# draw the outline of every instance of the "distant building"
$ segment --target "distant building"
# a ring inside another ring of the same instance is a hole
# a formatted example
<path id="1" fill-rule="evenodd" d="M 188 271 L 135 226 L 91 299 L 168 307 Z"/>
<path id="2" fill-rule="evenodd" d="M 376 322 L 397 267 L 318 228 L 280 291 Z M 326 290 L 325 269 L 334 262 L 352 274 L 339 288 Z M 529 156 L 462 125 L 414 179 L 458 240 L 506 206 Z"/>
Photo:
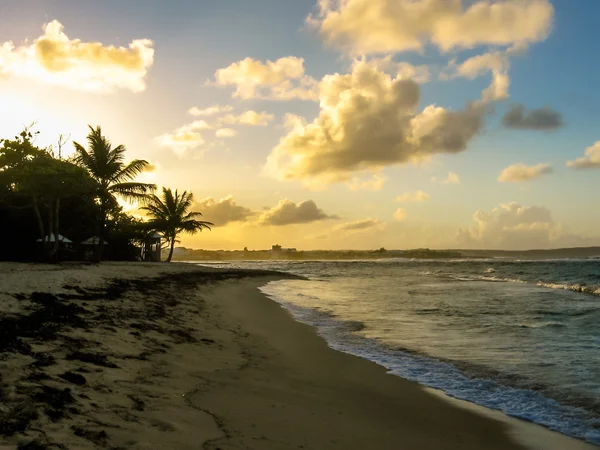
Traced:
<path id="1" fill-rule="evenodd" d="M 286 254 L 296 253 L 297 252 L 297 248 L 284 248 L 280 245 L 277 244 L 272 246 L 271 253 L 273 258 L 276 258 Z"/>

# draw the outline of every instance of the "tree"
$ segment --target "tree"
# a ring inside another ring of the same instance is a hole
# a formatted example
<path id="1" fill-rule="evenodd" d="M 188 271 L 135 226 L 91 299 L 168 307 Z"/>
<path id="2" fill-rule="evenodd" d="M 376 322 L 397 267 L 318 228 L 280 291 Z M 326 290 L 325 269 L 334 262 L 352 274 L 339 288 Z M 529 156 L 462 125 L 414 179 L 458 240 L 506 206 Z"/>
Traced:
<path id="1" fill-rule="evenodd" d="M 210 222 L 196 220 L 203 215 L 199 212 L 188 212 L 194 201 L 192 192 L 184 191 L 180 195 L 176 189 L 174 193 L 170 188 L 163 188 L 162 195 L 162 199 L 154 194 L 148 196 L 145 204 L 141 209 L 147 211 L 150 217 L 148 225 L 163 233 L 170 245 L 170 249 L 167 262 L 171 261 L 177 236 L 183 232 L 193 234 L 200 232 L 204 229 L 210 229 L 214 224 Z"/>
<path id="2" fill-rule="evenodd" d="M 102 133 L 100 126 L 94 128 L 89 125 L 90 131 L 87 137 L 88 145 L 87 151 L 80 143 L 74 142 L 76 153 L 75 162 L 87 170 L 90 175 L 97 183 L 97 197 L 100 207 L 100 217 L 98 227 L 98 244 L 96 257 L 99 261 L 102 257 L 106 230 L 106 224 L 108 213 L 117 203 L 116 197 L 120 196 L 128 200 L 142 200 L 149 193 L 156 189 L 155 185 L 146 183 L 134 182 L 135 178 L 149 166 L 149 161 L 136 159 L 125 165 L 125 155 L 126 149 L 122 144 L 113 148 L 111 143 Z"/>
<path id="3" fill-rule="evenodd" d="M 22 133 L 13 140 L 4 139 L 0 141 L 0 183 L 3 187 L 3 198 L 10 197 L 12 201 L 7 202 L 14 208 L 32 208 L 38 227 L 40 238 L 46 251 L 48 259 L 52 261 L 58 260 L 61 199 L 81 197 L 92 192 L 93 182 L 84 170 L 70 162 L 54 158 L 49 149 L 40 149 L 33 144 L 33 134 L 26 128 Z"/>

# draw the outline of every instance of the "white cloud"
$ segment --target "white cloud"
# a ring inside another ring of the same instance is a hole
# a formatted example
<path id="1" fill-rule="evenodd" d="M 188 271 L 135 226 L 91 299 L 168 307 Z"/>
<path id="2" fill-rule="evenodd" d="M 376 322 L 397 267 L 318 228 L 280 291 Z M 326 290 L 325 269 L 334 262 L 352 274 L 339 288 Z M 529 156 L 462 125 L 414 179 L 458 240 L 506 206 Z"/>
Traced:
<path id="1" fill-rule="evenodd" d="M 259 218 L 258 223 L 263 225 L 282 226 L 293 224 L 302 224 L 329 219 L 338 219 L 337 216 L 327 214 L 317 206 L 313 200 L 309 200 L 298 203 L 286 199 L 279 202 L 277 206 L 263 212 Z"/>
<path id="2" fill-rule="evenodd" d="M 394 61 L 392 55 L 388 55 L 384 57 L 376 57 L 355 59 L 352 63 L 352 68 L 358 64 L 363 63 L 367 63 L 372 67 L 380 71 L 384 72 L 401 79 L 411 79 L 418 83 L 426 83 L 430 81 L 431 77 L 430 68 L 426 65 L 420 65 L 416 66 L 407 62 L 398 62 Z"/>
<path id="3" fill-rule="evenodd" d="M 472 216 L 476 224 L 467 229 L 459 230 L 457 237 L 459 245 L 471 248 L 506 249 L 524 250 L 537 248 L 562 247 L 581 245 L 587 242 L 582 238 L 565 233 L 561 226 L 554 222 L 551 213 L 547 208 L 535 206 L 525 207 L 513 202 L 501 205 L 490 212 L 478 211 Z"/>
<path id="4" fill-rule="evenodd" d="M 387 177 L 381 174 L 374 174 L 372 177 L 365 180 L 357 177 L 353 178 L 347 185 L 351 191 L 365 190 L 374 191 L 378 191 L 382 190 L 384 186 L 387 181 Z"/>
<path id="5" fill-rule="evenodd" d="M 229 196 L 218 201 L 212 198 L 205 198 L 195 203 L 192 210 L 201 212 L 203 215 L 203 219 L 212 222 L 217 226 L 223 226 L 229 223 L 234 222 L 246 221 L 253 217 L 256 213 L 250 209 L 237 204 L 233 196 Z"/>
<path id="6" fill-rule="evenodd" d="M 572 161 L 567 162 L 567 166 L 572 168 L 579 169 L 600 168 L 600 141 L 597 141 L 591 146 L 587 148 L 585 152 L 585 156 L 576 159 Z"/>
<path id="7" fill-rule="evenodd" d="M 548 164 L 539 164 L 532 166 L 528 166 L 522 163 L 518 163 L 503 169 L 497 181 L 504 182 L 517 182 L 534 180 L 545 174 L 548 174 L 552 172 L 552 167 Z"/>
<path id="8" fill-rule="evenodd" d="M 215 74 L 215 85 L 236 87 L 233 97 L 243 99 L 258 99 L 289 100 L 293 99 L 308 100 L 317 100 L 317 81 L 305 74 L 304 59 L 290 56 L 273 61 L 262 62 L 248 57 L 225 68 L 217 70 Z"/>
<path id="9" fill-rule="evenodd" d="M 198 120 L 178 128 L 174 132 L 161 135 L 156 138 L 157 142 L 162 146 L 169 147 L 179 155 L 203 145 L 205 141 L 200 131 L 204 130 L 211 129 L 211 125 L 202 120 Z"/>
<path id="10" fill-rule="evenodd" d="M 218 129 L 215 133 L 216 137 L 223 137 L 221 138 L 228 137 L 234 137 L 237 135 L 237 131 L 233 129 L 229 128 L 221 128 L 223 129 Z"/>
<path id="11" fill-rule="evenodd" d="M 259 112 L 252 110 L 248 110 L 241 114 L 237 115 L 229 114 L 218 119 L 221 124 L 230 124 L 228 125 L 238 124 L 254 126 L 265 126 L 274 120 L 274 115 L 266 112 Z"/>
<path id="12" fill-rule="evenodd" d="M 410 191 L 396 197 L 395 201 L 400 203 L 417 202 L 422 202 L 428 200 L 430 196 L 423 191 L 419 190 L 417 191 Z"/>
<path id="13" fill-rule="evenodd" d="M 416 111 L 420 101 L 420 87 L 415 81 L 399 77 L 393 77 L 366 61 L 357 61 L 351 74 L 335 74 L 324 77 L 320 84 L 320 115 L 310 124 L 303 118 L 288 113 L 285 123 L 289 130 L 269 156 L 266 170 L 279 178 L 304 180 L 317 177 L 330 181 L 344 181 L 350 179 L 350 173 L 368 170 L 377 170 L 389 165 L 421 161 L 437 153 L 456 153 L 465 150 L 468 144 L 481 130 L 489 104 L 484 101 L 471 102 L 462 110 L 454 111 L 433 105 L 428 106 L 421 112 Z"/>
<path id="14" fill-rule="evenodd" d="M 469 79 L 474 79 L 480 76 L 492 73 L 492 81 L 490 86 L 484 91 L 482 96 L 483 100 L 488 102 L 504 100 L 509 97 L 510 77 L 508 73 L 510 66 L 510 57 L 524 54 L 527 49 L 527 45 L 515 45 L 505 50 L 501 50 L 481 54 L 471 57 L 459 64 L 454 60 L 449 63 L 447 68 L 440 75 L 440 79 L 450 79 L 458 77 L 463 77 Z"/>
<path id="15" fill-rule="evenodd" d="M 222 113 L 227 113 L 232 111 L 233 107 L 229 105 L 212 105 L 212 106 L 202 109 L 195 106 L 189 109 L 189 114 L 196 116 L 213 116 Z"/>
<path id="16" fill-rule="evenodd" d="M 402 221 L 405 220 L 406 216 L 406 210 L 403 208 L 399 208 L 395 211 L 394 215 L 394 219 L 398 221 Z"/>
<path id="17" fill-rule="evenodd" d="M 479 45 L 508 46 L 516 44 L 524 44 L 544 40 L 550 32 L 554 10 L 549 0 L 512 0 L 497 1 L 475 0 L 464 5 L 462 0 L 318 0 L 319 12 L 306 20 L 316 27 L 326 42 L 351 54 L 395 53 L 409 50 L 418 51 L 431 42 L 444 52 L 458 48 L 472 48 Z"/>
<path id="18" fill-rule="evenodd" d="M 70 39 L 63 31 L 63 25 L 55 20 L 44 26 L 44 34 L 33 41 L 30 45 L 16 46 L 11 42 L 0 43 L 0 76 L 29 78 L 53 85 L 57 85 L 79 90 L 98 93 L 109 93 L 120 89 L 140 92 L 146 89 L 145 77 L 154 60 L 153 42 L 147 39 L 133 40 L 128 47 L 117 47 L 96 42 L 83 42 L 78 39 Z"/>
<path id="19" fill-rule="evenodd" d="M 461 183 L 460 178 L 457 174 L 453 172 L 449 172 L 448 176 L 447 177 L 442 183 L 445 184 L 452 184 L 456 185 Z"/>

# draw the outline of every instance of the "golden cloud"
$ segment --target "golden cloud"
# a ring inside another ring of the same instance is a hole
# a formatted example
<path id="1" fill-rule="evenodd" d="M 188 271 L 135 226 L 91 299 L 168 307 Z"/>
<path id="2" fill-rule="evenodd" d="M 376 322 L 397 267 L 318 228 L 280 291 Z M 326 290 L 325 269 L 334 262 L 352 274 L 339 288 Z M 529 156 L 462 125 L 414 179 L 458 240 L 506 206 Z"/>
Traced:
<path id="1" fill-rule="evenodd" d="M 229 128 L 221 128 L 223 129 L 219 129 L 215 132 L 215 136 L 223 138 L 228 137 L 234 137 L 237 135 L 237 131 L 233 129 Z"/>
<path id="2" fill-rule="evenodd" d="M 331 219 L 339 219 L 334 215 L 329 215 L 319 208 L 317 206 L 313 200 L 309 200 L 298 203 L 286 199 L 279 202 L 278 205 L 262 213 L 257 223 L 264 225 L 283 226 L 293 224 L 302 224 Z"/>
<path id="3" fill-rule="evenodd" d="M 449 173 L 445 180 L 443 180 L 442 184 L 452 184 L 456 185 L 461 183 L 460 178 L 457 174 L 453 172 L 449 172 Z"/>
<path id="4" fill-rule="evenodd" d="M 215 74 L 215 84 L 222 86 L 234 86 L 235 90 L 233 98 L 250 99 L 260 98 L 264 99 L 285 100 L 297 99 L 304 100 L 317 100 L 317 82 L 312 77 L 305 75 L 304 58 L 289 56 L 273 61 L 262 62 L 251 58 L 246 58 L 227 67 L 217 70 Z"/>
<path id="5" fill-rule="evenodd" d="M 544 207 L 534 206 L 522 206 L 513 202 L 508 204 L 503 204 L 489 212 L 479 210 L 472 216 L 475 223 L 471 228 L 459 230 L 457 237 L 458 244 L 469 248 L 506 249 L 524 250 L 535 248 L 563 247 L 582 245 L 589 245 L 590 242 L 583 238 L 565 233 L 561 226 L 553 220 L 550 210 Z"/>
<path id="6" fill-rule="evenodd" d="M 331 182 L 348 180 L 352 171 L 377 170 L 389 165 L 420 161 L 439 153 L 456 153 L 465 150 L 468 144 L 481 130 L 489 101 L 481 100 L 469 103 L 463 110 L 454 111 L 432 105 L 428 106 L 421 112 L 416 111 L 420 101 L 420 87 L 414 80 L 391 76 L 367 61 L 356 61 L 351 74 L 337 74 L 325 76 L 320 84 L 320 115 L 312 122 L 308 123 L 304 118 L 288 114 L 285 121 L 289 131 L 272 151 L 268 158 L 266 170 L 278 178 L 306 180 L 312 178 L 320 178 Z"/>
<path id="7" fill-rule="evenodd" d="M 189 114 L 196 116 L 213 116 L 222 113 L 227 113 L 232 111 L 233 107 L 229 105 L 212 105 L 212 106 L 202 109 L 194 106 L 188 110 Z"/>
<path id="8" fill-rule="evenodd" d="M 567 166 L 577 169 L 581 169 L 600 168 L 600 141 L 597 141 L 591 146 L 587 148 L 585 152 L 585 156 L 576 159 L 572 161 L 567 162 Z"/>
<path id="9" fill-rule="evenodd" d="M 353 178 L 347 185 L 351 191 L 365 190 L 374 191 L 378 191 L 382 190 L 384 186 L 387 181 L 387 177 L 381 174 L 375 174 L 370 178 L 364 180 L 357 177 Z"/>
<path id="10" fill-rule="evenodd" d="M 237 115 L 229 114 L 218 119 L 219 122 L 223 124 L 230 124 L 228 125 L 239 124 L 253 126 L 267 126 L 270 122 L 274 120 L 274 115 L 268 113 L 264 111 L 260 112 L 252 110 L 248 110 L 241 114 Z"/>
<path id="11" fill-rule="evenodd" d="M 383 222 L 377 219 L 369 218 L 355 221 L 343 224 L 335 227 L 333 231 L 362 231 L 380 227 L 385 226 Z"/>
<path id="12" fill-rule="evenodd" d="M 406 216 L 406 210 L 403 208 L 398 208 L 394 214 L 394 219 L 398 221 L 402 221 L 405 220 Z"/>
<path id="13" fill-rule="evenodd" d="M 174 132 L 161 135 L 156 138 L 157 142 L 162 146 L 169 147 L 179 155 L 181 155 L 204 144 L 205 140 L 199 131 L 210 129 L 213 127 L 201 119 L 178 128 Z"/>
<path id="14" fill-rule="evenodd" d="M 154 51 L 151 40 L 146 39 L 134 40 L 127 47 L 117 47 L 96 42 L 83 42 L 78 39 L 70 39 L 63 31 L 63 25 L 55 20 L 44 26 L 44 34 L 31 44 L 17 47 L 11 42 L 6 42 L 0 45 L 0 74 L 6 76 L 23 77 L 38 80 L 49 84 L 58 85 L 80 90 L 101 93 L 113 92 L 118 89 L 140 92 L 146 89 L 145 78 L 154 60 Z"/>
<path id="15" fill-rule="evenodd" d="M 400 203 L 415 202 L 422 202 L 427 200 L 431 197 L 423 191 L 419 190 L 417 191 L 413 191 L 407 192 L 397 197 L 396 197 L 395 201 Z"/>
<path id="16" fill-rule="evenodd" d="M 444 52 L 458 48 L 472 48 L 479 45 L 507 46 L 541 41 L 547 37 L 551 29 L 554 10 L 549 0 L 509 0 L 491 2 L 483 0 L 476 0 L 465 7 L 462 0 L 319 0 L 319 10 L 317 14 L 309 16 L 307 22 L 319 30 L 321 36 L 329 44 L 352 54 L 392 53 L 410 50 L 419 51 L 430 41 Z"/>
<path id="17" fill-rule="evenodd" d="M 237 204 L 233 196 L 229 196 L 218 201 L 212 198 L 205 198 L 199 201 L 194 204 L 193 210 L 201 212 L 206 220 L 212 222 L 217 226 L 223 226 L 229 224 L 227 223 L 246 221 L 255 215 L 256 213 L 250 209 Z"/>
<path id="18" fill-rule="evenodd" d="M 542 175 L 552 173 L 552 167 L 548 164 L 539 164 L 532 166 L 528 166 L 522 163 L 518 163 L 510 166 L 504 169 L 499 176 L 498 181 L 503 182 L 517 182 L 534 180 L 542 176 Z"/>

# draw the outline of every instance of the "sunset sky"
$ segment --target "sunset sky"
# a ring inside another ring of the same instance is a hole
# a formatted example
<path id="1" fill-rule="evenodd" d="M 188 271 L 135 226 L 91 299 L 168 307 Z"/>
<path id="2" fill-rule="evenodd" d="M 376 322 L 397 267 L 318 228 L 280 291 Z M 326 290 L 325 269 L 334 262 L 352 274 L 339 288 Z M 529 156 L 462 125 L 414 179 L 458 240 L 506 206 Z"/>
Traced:
<path id="1" fill-rule="evenodd" d="M 217 225 L 212 231 L 182 238 L 182 246 L 212 249 L 267 248 L 276 243 L 301 249 L 385 248 L 496 248 L 513 249 L 600 245 L 600 99 L 597 19 L 600 13 L 598 0 L 236 0 L 102 0 L 3 0 L 0 4 L 0 137 L 10 137 L 35 120 L 39 145 L 54 145 L 60 133 L 84 144 L 88 124 L 99 125 L 114 144 L 125 144 L 129 158 L 145 158 L 156 167 L 140 179 L 195 193 L 198 211 Z"/>

